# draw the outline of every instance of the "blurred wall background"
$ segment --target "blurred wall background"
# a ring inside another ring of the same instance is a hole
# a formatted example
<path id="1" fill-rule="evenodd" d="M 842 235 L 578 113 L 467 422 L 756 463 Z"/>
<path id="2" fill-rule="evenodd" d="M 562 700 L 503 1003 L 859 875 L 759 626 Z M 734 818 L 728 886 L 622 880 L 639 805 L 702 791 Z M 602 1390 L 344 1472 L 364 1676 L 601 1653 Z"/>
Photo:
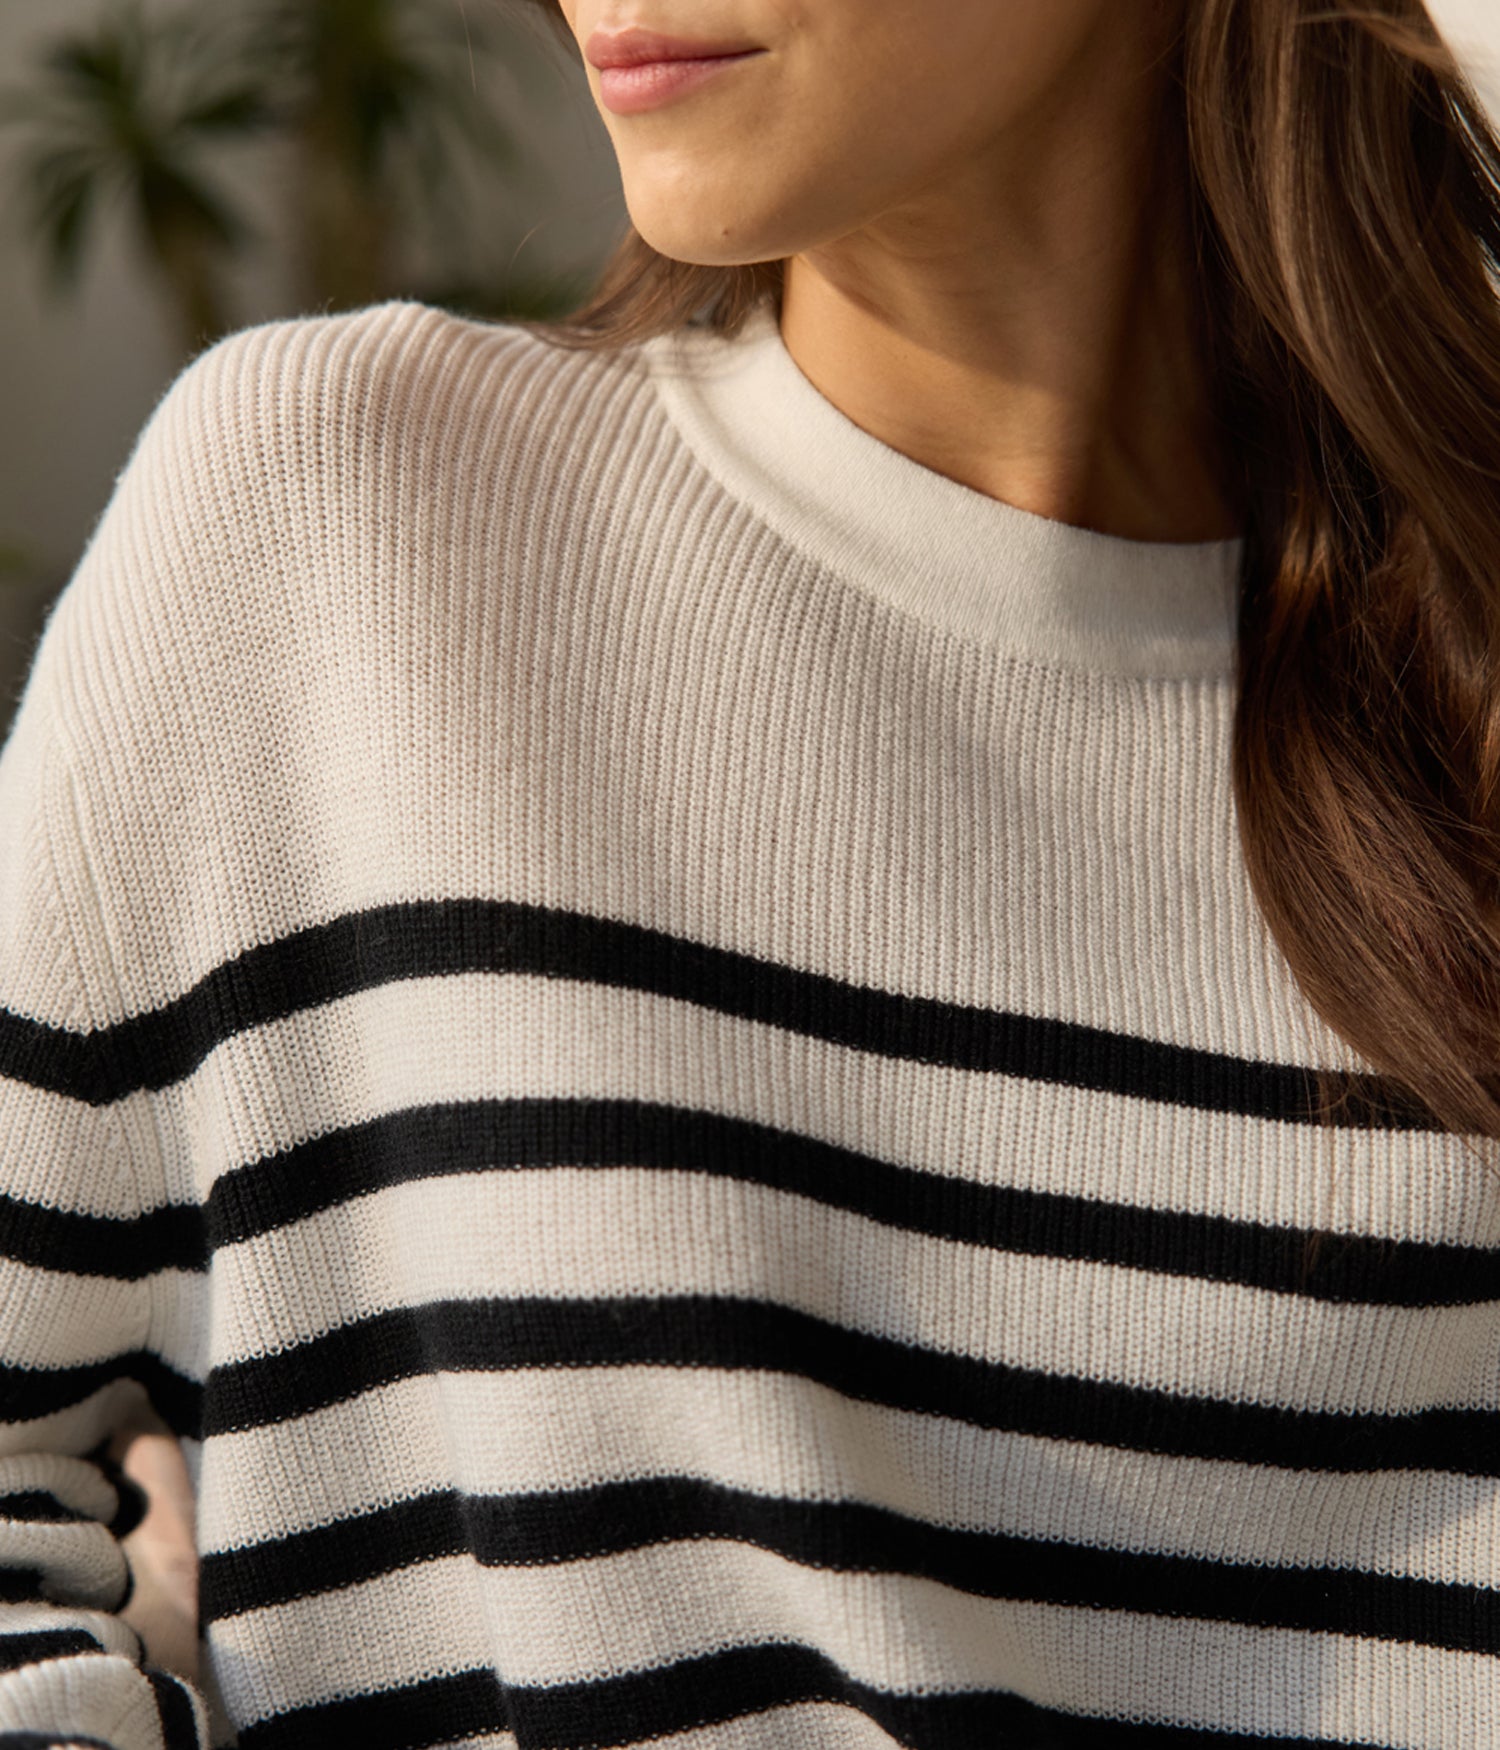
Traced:
<path id="1" fill-rule="evenodd" d="M 187 354 L 179 320 L 154 279 L 122 210 L 101 210 L 74 292 L 64 297 L 49 282 L 25 223 L 20 188 L 29 128 L 0 124 L 0 519 L 0 739 L 7 726 L 47 605 L 71 570 L 140 428 Z M 454 176 L 450 194 L 464 250 L 462 263 L 434 260 L 431 239 L 404 237 L 392 289 L 503 316 L 511 299 L 527 314 L 567 304 L 595 273 L 624 219 L 613 158 L 577 64 L 512 0 L 433 0 L 435 18 L 473 27 L 481 48 L 465 66 L 474 94 L 499 123 L 512 148 L 503 166 Z M 235 254 L 224 284 L 225 317 L 236 327 L 316 307 L 299 272 L 291 206 L 304 171 L 282 129 L 238 137 L 232 129 L 210 144 L 214 179 L 249 222 L 255 241 Z M 0 91 L 40 87 L 39 53 L 71 33 L 94 30 L 117 0 L 4 0 L 0 5 Z M 1500 116 L 1500 0 L 1429 0 L 1433 15 Z M 225 20 L 276 0 L 191 0 L 199 18 Z M 147 22 L 184 10 L 184 0 L 136 0 Z M 314 0 L 283 0 L 291 17 L 304 16 Z M 358 0 L 342 0 L 348 17 L 359 11 Z"/>

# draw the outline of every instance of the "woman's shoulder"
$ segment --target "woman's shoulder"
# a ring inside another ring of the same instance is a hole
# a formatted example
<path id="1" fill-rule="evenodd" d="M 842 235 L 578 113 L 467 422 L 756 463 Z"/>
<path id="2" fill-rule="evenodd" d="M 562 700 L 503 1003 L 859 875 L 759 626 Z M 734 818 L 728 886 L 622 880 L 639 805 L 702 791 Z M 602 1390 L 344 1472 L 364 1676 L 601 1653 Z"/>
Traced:
<path id="1" fill-rule="evenodd" d="M 140 457 L 164 449 L 183 462 L 207 454 L 233 470 L 236 464 L 259 476 L 262 462 L 280 479 L 382 461 L 396 446 L 440 439 L 473 447 L 493 442 L 497 433 L 545 420 L 565 404 L 633 373 L 629 356 L 588 354 L 556 344 L 530 328 L 475 320 L 418 302 L 393 301 L 350 313 L 275 321 L 235 332 L 205 351 L 176 379 L 141 438 Z"/>
<path id="2" fill-rule="evenodd" d="M 371 541 L 474 491 L 475 483 L 505 479 L 520 453 L 553 454 L 589 422 L 578 414 L 614 388 L 639 393 L 644 378 L 628 354 L 597 355 L 556 344 L 528 328 L 473 320 L 404 300 L 343 314 L 276 321 L 238 331 L 205 350 L 176 377 L 143 427 L 67 594 L 79 610 L 128 586 L 154 596 L 186 587 L 199 601 L 215 580 L 233 581 L 237 592 L 257 578 L 348 557 L 352 531 Z"/>
<path id="3" fill-rule="evenodd" d="M 496 421 L 543 417 L 579 391 L 638 375 L 633 353 L 596 353 L 558 344 L 530 327 L 471 317 L 405 296 L 355 310 L 276 318 L 228 333 L 194 357 L 168 384 L 139 435 L 130 463 L 151 450 L 212 451 L 225 460 L 274 457 L 277 474 L 327 465 L 341 448 L 370 451 L 391 437 L 418 436 L 430 425 L 471 428 L 478 437 Z M 293 438 L 302 444 L 287 454 Z"/>
<path id="4" fill-rule="evenodd" d="M 575 414 L 609 384 L 640 383 L 626 356 L 583 355 L 520 327 L 471 321 L 422 304 L 399 301 L 348 314 L 278 321 L 239 331 L 206 350 L 178 375 L 147 420 L 72 577 L 54 605 L 44 651 L 37 652 L 38 680 L 77 700 L 88 694 L 87 673 L 103 652 L 138 674 L 170 678 L 188 688 L 250 684 L 255 664 L 271 670 L 287 659 L 308 616 L 349 611 L 375 587 L 393 587 L 413 551 L 428 552 L 453 532 L 479 543 L 493 539 L 472 507 L 528 503 L 533 494 L 506 492 L 505 483 L 526 472 L 525 457 L 554 453 L 589 423 Z"/>
<path id="5" fill-rule="evenodd" d="M 547 337 L 545 325 L 520 325 L 479 319 L 413 300 L 393 300 L 350 312 L 276 320 L 239 330 L 211 346 L 187 367 L 173 390 L 197 384 L 256 403 L 297 385 L 318 395 L 342 387 L 359 394 L 381 392 L 410 401 L 440 403 L 451 410 L 454 394 L 492 389 L 506 378 L 600 375 L 618 367 L 620 357 L 563 346 Z"/>

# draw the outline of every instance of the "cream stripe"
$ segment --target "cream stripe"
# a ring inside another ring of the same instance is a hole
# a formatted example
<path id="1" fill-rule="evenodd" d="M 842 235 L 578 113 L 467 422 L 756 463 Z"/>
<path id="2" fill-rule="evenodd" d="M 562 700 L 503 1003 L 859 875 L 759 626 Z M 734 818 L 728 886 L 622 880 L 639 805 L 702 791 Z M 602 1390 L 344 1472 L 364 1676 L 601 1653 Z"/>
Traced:
<path id="1" fill-rule="evenodd" d="M 153 1690 L 133 1659 L 92 1653 L 23 1668 L 6 1676 L 0 1687 L 0 1730 L 36 1730 L 40 1721 L 49 1739 L 73 1736 L 101 1738 L 116 1750 L 161 1750 L 160 1718 Z"/>
<path id="2" fill-rule="evenodd" d="M 0 1492 L 8 1494 L 42 1490 L 54 1495 L 66 1508 L 94 1519 L 106 1521 L 113 1517 L 119 1505 L 116 1491 L 96 1466 L 81 1459 L 50 1452 L 37 1451 L 0 1459 Z"/>
<path id="3" fill-rule="evenodd" d="M 14 1145 L 14 1160 L 7 1155 L 5 1191 L 10 1196 L 49 1209 L 125 1220 L 139 1213 L 142 1188 L 119 1160 L 119 1120 L 114 1108 L 90 1106 L 85 1102 L 0 1076 L 0 1107 L 4 1110 L 7 1142 Z M 140 1093 L 129 1097 L 131 1103 L 145 1105 L 153 1096 Z"/>
<path id="4" fill-rule="evenodd" d="M 1302 1301 L 1282 1294 L 1090 1263 L 1007 1254 L 920 1236 L 762 1187 L 643 1169 L 550 1168 L 464 1175 L 396 1185 L 219 1253 L 211 1360 L 218 1366 L 280 1349 L 386 1310 L 452 1298 L 720 1295 L 774 1303 L 851 1330 L 986 1362 L 1235 1401 L 1387 1413 L 1434 1404 L 1494 1404 L 1500 1395 L 1496 1305 L 1419 1310 Z"/>
<path id="5" fill-rule="evenodd" d="M 1311 1128 L 883 1057 L 647 994 L 536 976 L 461 975 L 385 985 L 237 1036 L 222 1044 L 188 1081 L 158 1097 L 164 1135 L 191 1138 L 192 1158 L 176 1157 L 169 1170 L 179 1201 L 195 1200 L 224 1171 L 330 1131 L 430 1103 L 515 1098 L 645 1100 L 765 1125 L 934 1175 L 1256 1222 L 1434 1242 L 1500 1244 L 1500 1177 L 1463 1162 L 1447 1139 L 1416 1132 L 1320 1134 Z"/>
<path id="6" fill-rule="evenodd" d="M 796 1377 L 661 1367 L 424 1376 L 276 1426 L 216 1438 L 209 1443 L 216 1487 L 200 1511 L 200 1546 L 211 1551 L 281 1537 L 450 1486 L 474 1495 L 523 1495 L 654 1476 L 692 1476 L 761 1495 L 820 1501 L 859 1500 L 937 1525 L 1232 1562 L 1335 1567 L 1488 1587 L 1500 1585 L 1492 1552 L 1500 1545 L 1500 1487 L 1494 1480 L 1423 1472 L 1332 1474 L 1148 1454 L 972 1428 L 948 1419 L 861 1403 Z"/>
<path id="7" fill-rule="evenodd" d="M 102 1361 L 138 1346 L 144 1339 L 147 1322 L 147 1292 L 144 1284 L 42 1269 L 0 1258 L 0 1329 L 5 1332 L 5 1361 L 12 1366 L 55 1369 Z"/>
<path id="8" fill-rule="evenodd" d="M 139 1348 L 149 1348 L 184 1376 L 201 1379 L 207 1338 L 208 1280 L 201 1272 L 166 1270 L 148 1281 L 135 1282 L 35 1268 L 0 1257 L 0 1326 L 6 1327 L 6 1362 L 23 1367 L 54 1370 L 105 1362 Z M 5 1308 L 24 1304 L 25 1317 L 7 1316 Z"/>
<path id="9" fill-rule="evenodd" d="M 678 1733 L 670 1733 L 650 1740 L 651 1750 L 788 1750 L 789 1745 L 801 1750 L 891 1750 L 897 1741 L 864 1716 L 847 1706 L 830 1703 L 808 1703 L 775 1708 L 764 1713 Z"/>
<path id="10" fill-rule="evenodd" d="M 35 1568 L 43 1574 L 46 1593 L 77 1605 L 105 1609 L 115 1605 L 124 1589 L 128 1564 L 120 1545 L 102 1525 L 91 1522 L 58 1524 L 2 1520 L 5 1565 L 21 1568 Z"/>
<path id="11" fill-rule="evenodd" d="M 433 1750 L 518 1750 L 518 1741 L 513 1733 L 507 1732 L 467 1737 L 461 1740 L 451 1741 L 447 1746 L 436 1746 Z"/>
<path id="12" fill-rule="evenodd" d="M 1422 1646 L 1179 1618 L 979 1599 L 923 1579 L 803 1568 L 754 1548 L 705 1540 L 553 1567 L 485 1569 L 455 1557 L 366 1584 L 229 1619 L 211 1629 L 216 1665 L 228 1693 L 256 1713 L 256 1678 L 273 1646 L 301 1647 L 296 1669 L 282 1673 L 287 1705 L 409 1681 L 493 1659 L 507 1681 L 525 1685 L 591 1681 L 735 1647 L 783 1641 L 819 1648 L 858 1681 L 899 1692 L 1008 1688 L 1050 1707 L 1273 1735 L 1304 1733 L 1398 1745 L 1404 1750 L 1452 1750 L 1454 1721 L 1500 1718 L 1500 1660 Z M 373 1619 L 390 1626 L 376 1639 L 365 1631 Z"/>

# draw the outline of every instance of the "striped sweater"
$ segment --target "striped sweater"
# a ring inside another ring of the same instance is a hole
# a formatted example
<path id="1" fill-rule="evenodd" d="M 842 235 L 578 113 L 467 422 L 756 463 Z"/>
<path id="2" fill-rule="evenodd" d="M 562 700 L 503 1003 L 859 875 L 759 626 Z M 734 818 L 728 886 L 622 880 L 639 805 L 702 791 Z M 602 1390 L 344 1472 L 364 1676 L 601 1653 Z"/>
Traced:
<path id="1" fill-rule="evenodd" d="M 1500 1188 L 1463 1142 L 1369 1104 L 1357 1122 L 1313 1123 L 1311 1069 L 1370 1070 L 1306 1006 L 1256 909 L 1239 853 L 1229 775 L 1239 543 L 1139 544 L 1030 515 L 928 471 L 851 424 L 802 377 L 766 315 L 734 342 L 696 331 L 604 356 L 398 304 L 246 331 L 191 365 L 154 415 L 37 650 L 0 777 L 0 1750 L 30 1745 L 707 1750 L 1233 1750 L 1254 1743 L 1479 1750 L 1500 1740 Z M 143 1393 L 181 1437 L 196 1491 L 202 1663 L 194 1680 L 160 1669 L 124 1620 L 126 1494 L 100 1443 Z"/>

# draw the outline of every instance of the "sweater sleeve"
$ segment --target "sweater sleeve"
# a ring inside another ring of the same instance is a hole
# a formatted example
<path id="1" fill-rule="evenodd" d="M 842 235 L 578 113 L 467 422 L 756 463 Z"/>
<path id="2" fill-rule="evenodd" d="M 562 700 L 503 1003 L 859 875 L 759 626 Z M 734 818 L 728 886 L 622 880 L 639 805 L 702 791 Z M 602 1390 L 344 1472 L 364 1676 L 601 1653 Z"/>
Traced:
<path id="1" fill-rule="evenodd" d="M 296 780 L 318 748 L 304 665 L 308 648 L 336 649 L 371 559 L 367 534 L 391 523 L 390 485 L 428 479 L 418 441 L 436 392 L 412 400 L 407 381 L 445 381 L 466 367 L 468 332 L 417 306 L 394 304 L 353 315 L 263 326 L 223 340 L 182 372 L 147 424 L 76 572 L 51 611 L 0 766 L 0 1750 L 68 1735 L 117 1750 L 175 1750 L 227 1734 L 210 1669 L 193 1688 L 153 1668 L 120 1611 L 128 1599 L 129 1486 L 103 1460 L 112 1432 L 148 1404 L 189 1447 L 203 1441 L 215 1335 L 209 1310 L 211 1185 L 241 1140 L 220 1117 L 201 1015 L 230 1018 L 214 974 L 298 915 L 317 916 L 329 843 Z"/>
<path id="2" fill-rule="evenodd" d="M 155 1124 L 120 1049 L 129 1030 L 99 993 L 108 959 L 77 800 L 80 760 L 70 752 L 62 700 L 81 640 L 76 581 L 51 616 L 0 763 L 0 1750 L 79 1743 L 128 1750 L 183 1750 L 208 1744 L 208 1713 L 200 1694 L 174 1675 L 151 1668 L 138 1636 L 118 1613 L 128 1601 L 132 1579 L 120 1540 L 139 1518 L 139 1494 L 105 1455 L 111 1434 L 146 1398 L 182 1432 L 182 1399 L 171 1367 L 152 1347 L 152 1302 L 165 1278 L 196 1267 L 180 1254 L 194 1213 L 167 1205 L 146 1126 Z"/>

